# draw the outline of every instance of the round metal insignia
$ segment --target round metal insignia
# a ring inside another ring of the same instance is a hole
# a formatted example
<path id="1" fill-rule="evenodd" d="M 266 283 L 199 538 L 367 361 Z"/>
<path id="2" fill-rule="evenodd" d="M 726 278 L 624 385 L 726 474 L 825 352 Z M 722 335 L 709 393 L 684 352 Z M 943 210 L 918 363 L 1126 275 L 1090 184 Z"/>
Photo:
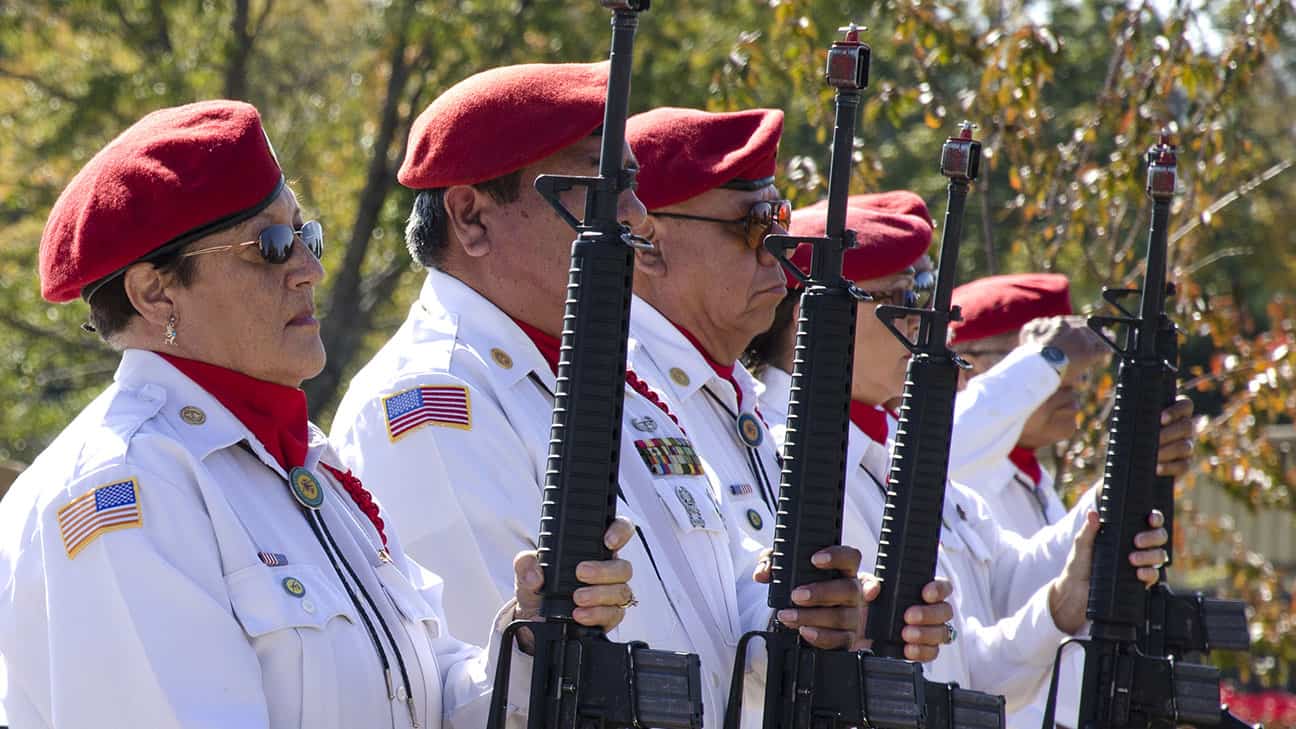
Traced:
<path id="1" fill-rule="evenodd" d="M 180 411 L 180 417 L 186 424 L 197 426 L 205 423 L 206 417 L 205 412 L 194 406 L 185 406 Z"/>
<path id="2" fill-rule="evenodd" d="M 744 413 L 737 419 L 737 431 L 741 439 L 750 447 L 755 447 L 759 446 L 763 439 L 763 432 L 761 427 L 755 416 L 749 413 Z"/>
<path id="3" fill-rule="evenodd" d="M 690 383 L 690 379 L 686 373 L 681 369 L 677 367 L 674 367 L 669 370 L 669 377 L 678 385 L 682 387 L 687 387 Z"/>
<path id="4" fill-rule="evenodd" d="M 289 481 L 290 489 L 294 497 L 301 505 L 311 509 L 318 509 L 323 501 L 324 495 L 319 481 L 314 474 L 302 467 L 295 467 L 289 473 Z"/>
<path id="5" fill-rule="evenodd" d="M 305 594 L 306 590 L 304 586 L 297 578 L 289 576 L 284 578 L 281 583 L 285 591 L 290 595 L 297 598 L 302 598 Z"/>
<path id="6" fill-rule="evenodd" d="M 746 513 L 747 520 L 752 528 L 759 531 L 763 528 L 763 517 L 754 509 L 748 509 Z"/>
<path id="7" fill-rule="evenodd" d="M 490 352 L 492 359 L 497 365 L 504 369 L 511 369 L 513 366 L 513 361 L 510 355 L 501 349 L 497 348 L 492 348 Z"/>

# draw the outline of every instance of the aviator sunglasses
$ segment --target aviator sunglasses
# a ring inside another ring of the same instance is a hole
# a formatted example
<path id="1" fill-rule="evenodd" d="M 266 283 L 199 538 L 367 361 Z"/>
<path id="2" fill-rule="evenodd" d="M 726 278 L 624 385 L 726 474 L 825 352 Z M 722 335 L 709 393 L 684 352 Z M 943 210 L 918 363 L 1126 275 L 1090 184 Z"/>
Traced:
<path id="1" fill-rule="evenodd" d="M 286 224 L 276 224 L 263 229 L 255 240 L 236 244 L 220 245 L 187 252 L 181 255 L 182 258 L 254 245 L 258 245 L 258 250 L 265 261 L 272 264 L 282 264 L 290 258 L 295 240 L 300 237 L 305 247 L 318 259 L 322 257 L 323 249 L 323 234 L 321 224 L 314 219 L 305 223 L 298 229 Z"/>
<path id="2" fill-rule="evenodd" d="M 755 250 L 761 247 L 764 238 L 776 224 L 786 230 L 790 224 L 792 206 L 788 200 L 773 200 L 754 203 L 745 216 L 734 219 L 726 219 L 677 213 L 652 213 L 657 217 L 681 219 L 732 225 L 743 224 L 745 242 L 748 248 Z"/>

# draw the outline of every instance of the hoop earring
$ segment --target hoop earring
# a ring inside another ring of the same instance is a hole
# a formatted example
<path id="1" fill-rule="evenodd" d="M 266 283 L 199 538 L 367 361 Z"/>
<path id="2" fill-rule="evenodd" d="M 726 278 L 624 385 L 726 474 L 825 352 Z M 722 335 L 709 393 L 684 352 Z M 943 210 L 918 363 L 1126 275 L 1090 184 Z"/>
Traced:
<path id="1" fill-rule="evenodd" d="M 173 346 L 177 345 L 176 315 L 171 314 L 165 326 L 164 335 L 164 340 L 167 345 Z"/>

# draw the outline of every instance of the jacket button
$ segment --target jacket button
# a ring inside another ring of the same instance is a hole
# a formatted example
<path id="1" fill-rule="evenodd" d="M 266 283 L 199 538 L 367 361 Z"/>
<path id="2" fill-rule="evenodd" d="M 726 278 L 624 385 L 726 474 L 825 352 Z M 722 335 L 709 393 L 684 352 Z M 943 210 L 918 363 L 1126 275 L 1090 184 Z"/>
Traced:
<path id="1" fill-rule="evenodd" d="M 677 367 L 674 367 L 669 370 L 669 375 L 676 384 L 680 386 L 688 386 L 690 383 L 690 379 L 686 373 L 681 369 Z"/>
<path id="2" fill-rule="evenodd" d="M 508 353 L 498 348 L 493 348 L 489 351 L 494 362 L 503 369 L 511 369 L 513 365 L 513 361 Z"/>

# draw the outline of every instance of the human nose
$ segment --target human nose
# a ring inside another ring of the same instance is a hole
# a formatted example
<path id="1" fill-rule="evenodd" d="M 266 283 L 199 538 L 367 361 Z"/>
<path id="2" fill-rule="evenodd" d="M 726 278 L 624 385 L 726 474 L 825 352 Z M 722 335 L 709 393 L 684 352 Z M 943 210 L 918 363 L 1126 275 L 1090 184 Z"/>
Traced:
<path id="1" fill-rule="evenodd" d="M 314 286 L 320 283 L 325 273 L 321 262 L 313 253 L 299 235 L 295 235 L 291 256 L 287 262 L 288 270 L 288 285 L 291 289 L 303 286 Z"/>
<path id="2" fill-rule="evenodd" d="M 618 202 L 618 220 L 629 226 L 634 233 L 641 234 L 647 222 L 647 212 L 646 208 L 633 189 L 628 189 L 620 195 Z"/>

